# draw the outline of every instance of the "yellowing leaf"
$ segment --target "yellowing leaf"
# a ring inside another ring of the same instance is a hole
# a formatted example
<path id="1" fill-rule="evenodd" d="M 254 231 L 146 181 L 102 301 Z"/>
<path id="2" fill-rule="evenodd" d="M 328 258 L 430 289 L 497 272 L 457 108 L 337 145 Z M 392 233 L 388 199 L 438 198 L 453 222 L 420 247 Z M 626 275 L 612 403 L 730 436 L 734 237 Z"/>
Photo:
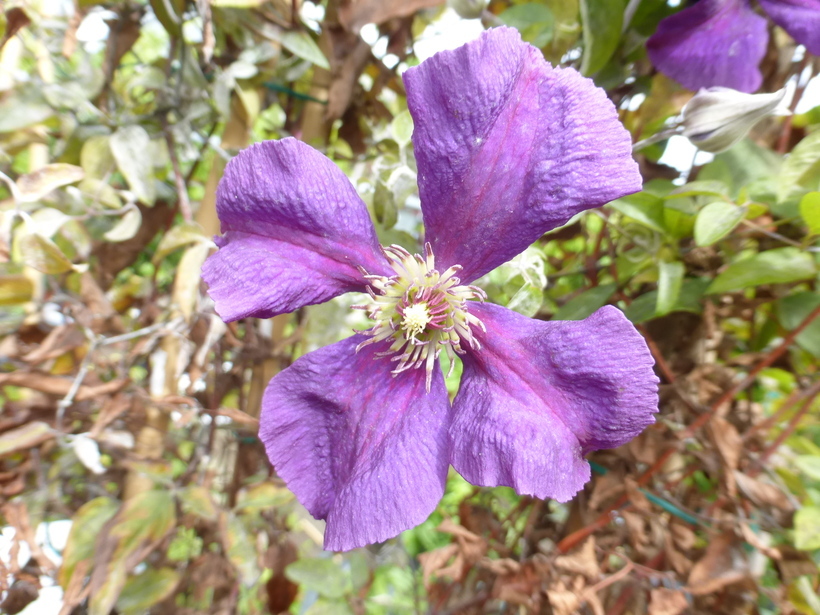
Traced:
<path id="1" fill-rule="evenodd" d="M 83 271 L 87 270 L 87 265 L 74 265 L 53 241 L 37 233 L 27 233 L 19 239 L 19 249 L 23 263 L 43 273 L 50 274 L 58 274 L 73 270 L 78 271 Z"/>
<path id="2" fill-rule="evenodd" d="M 117 501 L 107 497 L 98 497 L 87 502 L 77 510 L 72 520 L 72 526 L 62 555 L 63 559 L 58 575 L 58 581 L 63 588 L 67 588 L 77 566 L 80 562 L 93 560 L 96 540 L 104 524 L 114 516 L 118 507 Z"/>
<path id="3" fill-rule="evenodd" d="M 19 177 L 16 183 L 21 201 L 26 202 L 36 202 L 57 188 L 83 180 L 84 172 L 81 167 L 62 163 L 55 163 Z"/>

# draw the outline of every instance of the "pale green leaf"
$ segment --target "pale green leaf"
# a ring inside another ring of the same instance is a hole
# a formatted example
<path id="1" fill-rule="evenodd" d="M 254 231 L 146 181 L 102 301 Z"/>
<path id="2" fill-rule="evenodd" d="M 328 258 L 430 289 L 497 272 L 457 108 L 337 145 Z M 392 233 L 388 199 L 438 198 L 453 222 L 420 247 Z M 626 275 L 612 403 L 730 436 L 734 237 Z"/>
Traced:
<path id="1" fill-rule="evenodd" d="M 410 142 L 412 137 L 414 126 L 412 117 L 408 111 L 404 110 L 396 115 L 393 119 L 390 126 L 392 136 L 400 147 L 406 147 Z"/>
<path id="2" fill-rule="evenodd" d="M 710 294 L 736 291 L 765 284 L 786 283 L 813 278 L 816 274 L 816 264 L 810 254 L 794 247 L 788 247 L 775 249 L 760 253 L 741 261 L 734 263 L 725 269 L 713 282 L 706 291 Z"/>
<path id="3" fill-rule="evenodd" d="M 787 200 L 792 193 L 806 187 L 802 184 L 817 171 L 816 167 L 820 164 L 820 129 L 804 137 L 794 148 L 785 160 L 780 173 L 777 197 L 779 203 Z M 816 184 L 810 187 L 817 188 Z"/>
<path id="4" fill-rule="evenodd" d="M 811 235 L 820 235 L 820 192 L 810 192 L 801 199 L 800 206 L 800 212 L 801 216 L 808 227 Z"/>
<path id="5" fill-rule="evenodd" d="M 795 457 L 794 461 L 799 470 L 814 480 L 820 480 L 820 456 L 816 455 L 800 455 Z"/>
<path id="6" fill-rule="evenodd" d="M 327 59 L 319 47 L 307 32 L 301 31 L 288 31 L 281 34 L 280 39 L 281 44 L 288 50 L 296 56 L 308 61 L 321 68 L 329 70 L 330 66 Z"/>
<path id="7" fill-rule="evenodd" d="M 299 584 L 306 590 L 312 590 L 327 598 L 340 598 L 352 590 L 352 583 L 349 575 L 344 572 L 340 566 L 330 559 L 326 558 L 305 558 L 292 563 L 285 568 L 285 575 L 292 581 Z"/>
<path id="8" fill-rule="evenodd" d="M 153 264 L 157 264 L 174 251 L 182 247 L 195 242 L 208 242 L 208 239 L 198 225 L 190 223 L 184 223 L 173 226 L 167 233 L 163 235 L 152 259 Z"/>
<path id="9" fill-rule="evenodd" d="M 695 222 L 694 231 L 695 243 L 699 246 L 706 246 L 711 245 L 729 234 L 740 222 L 744 218 L 745 210 L 737 205 L 723 201 L 715 201 L 705 206 L 698 214 Z"/>
<path id="10" fill-rule="evenodd" d="M 55 110 L 45 101 L 41 90 L 37 86 L 30 84 L 9 92 L 4 92 L 0 100 L 0 133 L 13 132 L 32 125 L 41 123 L 55 114 Z"/>
<path id="11" fill-rule="evenodd" d="M 139 209 L 135 207 L 126 212 L 112 228 L 103 235 L 105 239 L 112 242 L 120 242 L 125 241 L 134 237 L 138 231 L 142 222 L 142 216 Z"/>
<path id="12" fill-rule="evenodd" d="M 74 165 L 61 163 L 54 163 L 45 166 L 33 172 L 20 176 L 16 182 L 19 193 L 19 197 L 22 202 L 36 202 L 57 188 L 80 181 L 85 176 L 82 168 Z"/>
<path id="13" fill-rule="evenodd" d="M 795 547 L 802 550 L 812 550 L 820 548 L 820 507 L 816 506 L 804 506 L 795 513 L 794 518 Z"/>
<path id="14" fill-rule="evenodd" d="M 153 163 L 150 153 L 152 149 L 151 140 L 145 129 L 137 125 L 134 125 L 118 129 L 110 138 L 109 145 L 119 168 L 137 198 L 146 205 L 153 205 L 156 198 L 156 189 L 153 171 Z"/>

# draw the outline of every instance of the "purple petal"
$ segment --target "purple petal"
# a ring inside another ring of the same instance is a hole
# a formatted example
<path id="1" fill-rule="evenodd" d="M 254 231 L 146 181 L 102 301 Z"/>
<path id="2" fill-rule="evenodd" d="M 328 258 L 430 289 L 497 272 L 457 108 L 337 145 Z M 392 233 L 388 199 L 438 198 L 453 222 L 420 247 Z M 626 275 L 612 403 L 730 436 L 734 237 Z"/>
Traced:
<path id="1" fill-rule="evenodd" d="M 761 85 L 762 77 L 758 67 L 765 53 L 768 39 L 766 20 L 753 11 L 747 0 L 701 0 L 695 4 L 661 21 L 655 34 L 648 39 L 647 48 L 650 59 L 658 70 L 691 90 L 720 86 L 727 87 L 749 93 L 756 91 Z"/>
<path id="2" fill-rule="evenodd" d="M 325 549 L 345 550 L 388 539 L 424 521 L 443 495 L 448 467 L 451 410 L 441 371 L 435 370 L 430 393 L 425 391 L 425 370 L 413 369 L 393 377 L 389 371 L 396 365 L 387 357 L 375 358 L 374 353 L 384 349 L 368 345 L 356 354 L 355 347 L 368 337 L 357 335 L 304 356 L 272 379 L 263 398 L 260 435 L 274 468 L 314 517 L 327 520 Z"/>
<path id="3" fill-rule="evenodd" d="M 796 42 L 806 46 L 807 50 L 814 55 L 820 55 L 820 0 L 759 0 L 760 4 L 772 19 L 776 23 L 788 32 Z"/>
<path id="4" fill-rule="evenodd" d="M 453 51 L 441 52 L 404 74 L 409 109 L 415 122 L 414 141 L 427 241 L 431 241 L 439 266 L 462 265 L 461 281 L 470 282 L 516 255 L 547 231 L 561 225 L 576 213 L 641 189 L 641 176 L 631 156 L 631 137 L 618 121 L 616 110 L 603 91 L 572 69 L 551 68 L 539 50 L 522 42 L 517 29 L 499 28 L 486 31 L 476 40 Z"/>
<path id="5" fill-rule="evenodd" d="M 591 473 L 583 455 L 592 450 L 617 447 L 633 438 L 654 421 L 653 413 L 657 411 L 657 379 L 652 368 L 654 362 L 641 336 L 618 309 L 607 305 L 583 321 L 535 321 L 493 304 L 471 305 L 471 311 L 486 325 L 487 333 L 475 332 L 483 347 L 465 356 L 461 387 L 454 401 L 454 420 L 450 431 L 453 444 L 451 463 L 470 483 L 489 486 L 513 486 L 519 493 L 566 501 L 582 488 Z"/>
<path id="6" fill-rule="evenodd" d="M 391 275 L 392 271 L 381 253 L 374 229 L 365 205 L 343 172 L 326 157 L 302 142 L 290 138 L 255 144 L 243 151 L 228 164 L 217 191 L 217 210 L 224 236 L 217 241 L 221 249 L 206 261 L 202 271 L 218 313 L 226 322 L 252 316 L 265 318 L 295 310 L 303 306 L 323 302 L 345 292 L 365 289 L 366 285 L 356 266 L 362 266 L 371 273 Z"/>

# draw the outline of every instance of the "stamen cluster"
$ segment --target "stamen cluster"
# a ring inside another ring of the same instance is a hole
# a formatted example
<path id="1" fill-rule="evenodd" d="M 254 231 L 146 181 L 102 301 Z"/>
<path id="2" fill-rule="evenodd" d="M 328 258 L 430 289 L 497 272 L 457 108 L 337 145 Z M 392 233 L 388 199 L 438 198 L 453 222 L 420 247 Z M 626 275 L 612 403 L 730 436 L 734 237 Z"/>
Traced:
<path id="1" fill-rule="evenodd" d="M 450 374 L 454 366 L 455 355 L 465 353 L 461 343 L 466 342 L 472 349 L 480 350 L 480 342 L 472 335 L 471 326 L 477 326 L 484 330 L 482 322 L 468 311 L 467 304 L 469 300 L 486 300 L 486 293 L 476 286 L 462 286 L 456 274 L 462 268 L 458 264 L 441 273 L 435 269 L 435 256 L 428 242 L 425 246 L 425 256 L 411 254 L 402 247 L 395 245 L 381 248 L 396 273 L 389 277 L 363 273 L 370 284 L 367 289 L 372 302 L 356 308 L 366 310 L 375 325 L 363 334 L 371 337 L 358 346 L 357 350 L 367 345 L 383 341 L 391 341 L 389 348 L 376 356 L 392 356 L 391 360 L 399 363 L 392 373 L 396 375 L 404 371 L 424 366 L 426 371 L 426 387 L 429 392 L 436 360 L 444 348 L 450 359 Z"/>

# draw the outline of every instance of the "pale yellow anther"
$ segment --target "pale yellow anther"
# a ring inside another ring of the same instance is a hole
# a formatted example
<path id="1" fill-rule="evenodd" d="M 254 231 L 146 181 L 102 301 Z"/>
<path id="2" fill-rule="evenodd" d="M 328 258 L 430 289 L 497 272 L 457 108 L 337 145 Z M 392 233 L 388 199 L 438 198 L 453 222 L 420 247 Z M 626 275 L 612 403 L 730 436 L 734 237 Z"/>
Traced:
<path id="1" fill-rule="evenodd" d="M 427 304 L 425 303 L 418 303 L 405 308 L 402 323 L 402 327 L 412 338 L 422 333 L 431 319 Z"/>

